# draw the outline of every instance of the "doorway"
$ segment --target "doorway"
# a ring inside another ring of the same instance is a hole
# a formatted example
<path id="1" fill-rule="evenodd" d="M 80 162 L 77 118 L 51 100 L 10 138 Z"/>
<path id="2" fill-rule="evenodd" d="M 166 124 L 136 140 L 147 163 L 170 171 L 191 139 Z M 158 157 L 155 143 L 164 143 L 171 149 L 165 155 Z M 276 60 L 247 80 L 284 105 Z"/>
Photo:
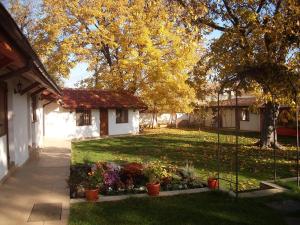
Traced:
<path id="1" fill-rule="evenodd" d="M 108 109 L 100 109 L 100 136 L 104 136 L 108 135 Z"/>

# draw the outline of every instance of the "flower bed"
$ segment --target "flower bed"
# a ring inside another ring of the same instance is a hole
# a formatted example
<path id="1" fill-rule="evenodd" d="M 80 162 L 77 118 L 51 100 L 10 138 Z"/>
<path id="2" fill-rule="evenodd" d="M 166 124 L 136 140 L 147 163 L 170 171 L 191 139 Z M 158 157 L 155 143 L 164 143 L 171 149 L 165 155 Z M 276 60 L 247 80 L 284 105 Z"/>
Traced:
<path id="1" fill-rule="evenodd" d="M 146 193 L 147 191 L 146 184 L 154 182 L 160 183 L 160 187 L 161 191 L 180 190 L 200 188 L 207 186 L 195 175 L 194 170 L 192 166 L 188 164 L 184 167 L 180 168 L 172 165 L 163 165 L 159 162 L 154 162 L 146 164 L 136 163 L 128 163 L 120 164 L 108 162 L 99 162 L 94 164 L 84 164 L 72 165 L 70 171 L 70 177 L 68 181 L 70 189 L 70 198 L 81 198 L 85 196 L 85 190 L 95 188 L 99 189 L 99 193 L 102 195 L 119 195 L 141 193 Z"/>

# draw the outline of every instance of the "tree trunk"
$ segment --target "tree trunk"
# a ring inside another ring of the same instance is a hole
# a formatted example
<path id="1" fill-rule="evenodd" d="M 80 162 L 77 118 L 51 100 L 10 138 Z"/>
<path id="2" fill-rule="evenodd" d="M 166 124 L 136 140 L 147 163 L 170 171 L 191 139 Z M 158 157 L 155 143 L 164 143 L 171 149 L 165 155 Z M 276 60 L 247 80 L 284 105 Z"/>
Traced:
<path id="1" fill-rule="evenodd" d="M 158 113 L 154 112 L 152 114 L 152 126 L 151 127 L 152 129 L 157 128 L 157 114 Z"/>
<path id="2" fill-rule="evenodd" d="M 267 102 L 264 107 L 263 112 L 262 124 L 261 131 L 261 135 L 259 143 L 260 146 L 265 148 L 267 147 L 271 147 L 275 145 L 275 147 L 280 148 L 280 145 L 278 144 L 276 128 L 276 123 L 278 118 L 279 112 L 279 105 L 271 102 Z"/>

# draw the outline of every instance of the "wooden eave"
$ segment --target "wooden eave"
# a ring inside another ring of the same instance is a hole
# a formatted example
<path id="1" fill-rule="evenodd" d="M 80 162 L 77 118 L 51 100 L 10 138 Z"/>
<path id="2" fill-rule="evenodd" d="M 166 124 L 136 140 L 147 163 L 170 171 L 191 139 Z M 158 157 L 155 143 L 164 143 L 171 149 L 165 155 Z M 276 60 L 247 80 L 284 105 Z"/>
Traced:
<path id="1" fill-rule="evenodd" d="M 61 94 L 61 90 L 52 79 L 51 79 L 37 55 L 32 48 L 28 41 L 22 33 L 14 21 L 1 3 L 0 4 L 0 61 L 0 79 L 1 81 L 1 76 L 5 76 L 5 74 L 9 73 L 13 74 L 13 71 L 17 71 L 25 67 L 29 64 L 32 66 L 30 70 L 20 73 L 20 77 L 21 76 L 26 79 L 34 82 L 38 82 L 41 86 L 45 88 L 50 92 L 59 95 Z M 5 79 L 10 79 L 6 77 Z"/>

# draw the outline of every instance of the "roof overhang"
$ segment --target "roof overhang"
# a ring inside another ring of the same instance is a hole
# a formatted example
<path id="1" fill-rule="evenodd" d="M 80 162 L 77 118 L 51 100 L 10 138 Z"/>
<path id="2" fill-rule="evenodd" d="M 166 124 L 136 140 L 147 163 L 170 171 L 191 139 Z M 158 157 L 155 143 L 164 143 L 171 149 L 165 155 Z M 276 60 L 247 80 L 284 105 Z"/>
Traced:
<path id="1" fill-rule="evenodd" d="M 52 93 L 60 95 L 61 91 L 57 85 L 51 78 L 44 67 L 39 58 L 35 52 L 26 38 L 20 30 L 15 22 L 10 15 L 6 10 L 0 2 L 0 70 L 0 81 L 8 80 L 14 77 L 21 76 L 26 79 L 34 82 L 38 82 L 40 86 L 45 88 Z"/>

